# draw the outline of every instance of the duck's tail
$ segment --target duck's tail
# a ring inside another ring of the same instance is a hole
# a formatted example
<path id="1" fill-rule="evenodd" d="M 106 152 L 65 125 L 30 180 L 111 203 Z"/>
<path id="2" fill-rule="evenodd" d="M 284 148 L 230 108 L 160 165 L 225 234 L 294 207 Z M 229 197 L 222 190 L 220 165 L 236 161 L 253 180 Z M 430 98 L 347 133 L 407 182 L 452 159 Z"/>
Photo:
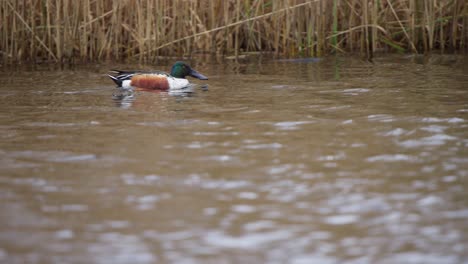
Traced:
<path id="1" fill-rule="evenodd" d="M 115 83 L 118 87 L 122 87 L 122 82 L 124 81 L 118 78 L 118 77 L 108 74 L 109 78 L 111 78 Z"/>
<path id="2" fill-rule="evenodd" d="M 137 72 L 135 71 L 125 71 L 112 69 L 112 70 L 109 71 L 111 74 L 108 74 L 109 78 L 111 78 L 115 83 L 118 87 L 122 87 L 123 81 L 131 79 L 131 77 Z M 112 73 L 114 75 L 111 75 Z"/>

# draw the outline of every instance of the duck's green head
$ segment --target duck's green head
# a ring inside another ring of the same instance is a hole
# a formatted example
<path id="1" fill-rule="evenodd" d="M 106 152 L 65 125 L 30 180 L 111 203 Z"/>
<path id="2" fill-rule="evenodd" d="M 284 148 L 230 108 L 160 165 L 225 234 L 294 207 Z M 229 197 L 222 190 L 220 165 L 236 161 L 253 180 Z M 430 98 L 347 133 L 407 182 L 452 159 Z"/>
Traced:
<path id="1" fill-rule="evenodd" d="M 184 78 L 187 76 L 191 76 L 197 78 L 201 80 L 208 80 L 208 78 L 207 77 L 191 68 L 189 65 L 184 62 L 180 61 L 177 61 L 172 67 L 171 72 L 171 76 L 175 77 L 176 78 Z"/>

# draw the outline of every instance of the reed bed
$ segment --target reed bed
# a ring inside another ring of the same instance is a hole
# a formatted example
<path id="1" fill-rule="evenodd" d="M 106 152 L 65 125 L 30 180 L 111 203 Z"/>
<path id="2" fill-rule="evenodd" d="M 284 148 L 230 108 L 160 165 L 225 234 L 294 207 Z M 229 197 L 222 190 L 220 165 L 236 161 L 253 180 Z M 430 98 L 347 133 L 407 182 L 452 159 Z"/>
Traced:
<path id="1" fill-rule="evenodd" d="M 162 56 L 189 56 L 199 53 L 223 55 L 237 55 L 243 52 L 268 52 L 281 57 L 320 56 L 334 52 L 358 52 L 370 58 L 377 51 L 420 53 L 466 51 L 468 38 L 468 5 L 467 0 L 248 0 L 74 0 L 0 0 L 0 55 L 3 61 L 13 62 L 26 61 L 92 61 L 137 59 L 141 61 L 152 61 Z"/>

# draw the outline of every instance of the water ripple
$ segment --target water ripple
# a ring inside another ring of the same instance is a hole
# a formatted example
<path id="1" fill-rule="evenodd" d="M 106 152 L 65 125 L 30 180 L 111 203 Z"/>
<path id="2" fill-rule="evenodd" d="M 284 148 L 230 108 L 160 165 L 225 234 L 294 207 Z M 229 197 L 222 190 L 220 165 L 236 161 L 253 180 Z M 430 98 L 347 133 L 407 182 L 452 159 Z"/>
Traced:
<path id="1" fill-rule="evenodd" d="M 17 159 L 27 158 L 28 159 L 39 160 L 51 162 L 62 163 L 72 163 L 99 162 L 116 163 L 129 160 L 118 157 L 108 155 L 100 156 L 94 154 L 77 154 L 72 152 L 62 151 L 37 151 L 28 150 L 24 151 L 16 151 L 8 152 L 4 153 L 7 157 Z"/>
<path id="2" fill-rule="evenodd" d="M 385 155 L 380 155 L 369 157 L 366 160 L 366 161 L 371 162 L 378 162 L 382 161 L 387 162 L 401 162 L 399 161 L 413 162 L 418 161 L 418 158 L 413 156 L 401 154 L 392 154 L 394 155 L 388 154 L 383 154 Z"/>
<path id="3" fill-rule="evenodd" d="M 274 124 L 274 126 L 281 130 L 295 130 L 299 129 L 299 126 L 305 124 L 307 124 L 316 123 L 312 121 L 285 121 L 283 122 L 278 122 Z"/>
<path id="4" fill-rule="evenodd" d="M 336 225 L 342 225 L 351 224 L 356 222 L 360 219 L 359 218 L 357 215 L 348 214 L 344 215 L 340 215 L 330 216 L 324 219 L 327 224 Z"/>
<path id="5" fill-rule="evenodd" d="M 372 122 L 385 122 L 383 123 L 391 122 L 395 121 L 395 119 L 392 115 L 384 114 L 377 114 L 373 115 L 369 115 L 368 117 L 368 120 Z"/>
<path id="6" fill-rule="evenodd" d="M 225 248 L 234 249 L 254 250 L 265 246 L 270 243 L 277 241 L 287 240 L 293 236 L 293 232 L 286 230 L 278 230 L 274 231 L 257 233 L 250 233 L 240 236 L 231 236 L 219 231 L 214 231 L 208 232 L 204 238 L 204 241 L 208 244 L 213 246 Z"/>
<path id="7" fill-rule="evenodd" d="M 424 146 L 438 146 L 443 145 L 448 141 L 452 141 L 457 139 L 457 137 L 452 136 L 444 134 L 435 134 L 435 135 L 418 139 L 412 139 L 403 141 L 398 143 L 400 146 L 408 148 L 414 148 Z"/>
<path id="8" fill-rule="evenodd" d="M 422 118 L 422 122 L 429 123 L 461 123 L 465 122 L 465 120 L 461 118 L 456 117 L 450 118 L 443 118 L 429 117 L 425 117 L 427 118 Z"/>
<path id="9" fill-rule="evenodd" d="M 272 143 L 270 144 L 255 144 L 244 146 L 244 148 L 249 149 L 278 149 L 283 147 L 283 145 L 279 143 Z"/>

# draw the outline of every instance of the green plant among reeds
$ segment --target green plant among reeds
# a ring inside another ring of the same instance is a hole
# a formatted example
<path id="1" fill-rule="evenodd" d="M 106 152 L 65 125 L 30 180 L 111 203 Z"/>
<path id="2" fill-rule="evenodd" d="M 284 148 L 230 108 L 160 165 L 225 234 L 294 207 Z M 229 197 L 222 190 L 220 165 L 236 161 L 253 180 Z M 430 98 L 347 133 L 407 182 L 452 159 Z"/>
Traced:
<path id="1" fill-rule="evenodd" d="M 0 0 L 0 55 L 4 62 L 37 61 L 48 61 L 57 62 L 137 59 L 141 61 L 152 61 L 162 56 L 189 56 L 199 52 L 221 55 L 238 55 L 242 52 L 270 52 L 276 56 L 320 56 L 332 52 L 358 52 L 370 58 L 376 51 L 426 53 L 435 51 L 443 52 L 466 51 L 468 38 L 468 1 L 464 0 L 228 0 L 128 0 L 124 1 L 106 0 L 99 1 L 87 0 Z"/>

